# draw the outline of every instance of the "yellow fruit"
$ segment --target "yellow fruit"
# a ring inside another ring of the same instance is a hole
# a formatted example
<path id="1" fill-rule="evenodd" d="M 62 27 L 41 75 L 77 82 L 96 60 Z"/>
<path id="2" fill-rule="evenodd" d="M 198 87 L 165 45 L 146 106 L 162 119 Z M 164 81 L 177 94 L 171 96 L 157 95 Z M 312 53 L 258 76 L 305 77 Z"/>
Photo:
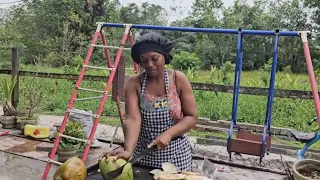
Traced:
<path id="1" fill-rule="evenodd" d="M 85 180 L 87 175 L 87 169 L 83 161 L 77 157 L 72 157 L 62 164 L 57 170 L 54 175 L 54 180 Z"/>
<path id="2" fill-rule="evenodd" d="M 186 175 L 180 174 L 164 174 L 160 175 L 157 179 L 158 180 L 184 180 L 184 179 Z"/>
<path id="3" fill-rule="evenodd" d="M 100 173 L 105 180 L 107 180 L 108 179 L 105 174 L 118 168 L 125 164 L 127 161 L 120 158 L 115 161 L 113 160 L 114 156 L 109 156 L 109 158 L 103 157 L 100 161 L 99 165 Z M 123 169 L 122 174 L 120 175 L 116 178 L 113 180 L 131 180 L 135 179 L 133 177 L 132 165 L 129 163 L 125 165 L 125 166 Z"/>
<path id="4" fill-rule="evenodd" d="M 162 170 L 160 169 L 152 169 L 154 170 L 150 171 L 151 172 L 149 173 L 154 175 L 160 172 L 162 172 Z"/>
<path id="5" fill-rule="evenodd" d="M 196 172 L 186 171 L 182 171 L 181 174 L 189 175 L 200 176 L 201 176 L 201 174 Z"/>

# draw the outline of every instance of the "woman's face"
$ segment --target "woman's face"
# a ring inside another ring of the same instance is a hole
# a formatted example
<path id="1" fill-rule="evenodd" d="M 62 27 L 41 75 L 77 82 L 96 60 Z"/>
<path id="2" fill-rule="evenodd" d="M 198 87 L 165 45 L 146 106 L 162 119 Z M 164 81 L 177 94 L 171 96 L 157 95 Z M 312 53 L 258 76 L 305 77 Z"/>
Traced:
<path id="1" fill-rule="evenodd" d="M 165 60 L 164 56 L 160 53 L 152 51 L 148 51 L 148 52 L 143 53 L 140 55 L 141 59 L 141 66 L 145 69 L 149 76 L 156 76 L 158 75 L 164 70 Z"/>

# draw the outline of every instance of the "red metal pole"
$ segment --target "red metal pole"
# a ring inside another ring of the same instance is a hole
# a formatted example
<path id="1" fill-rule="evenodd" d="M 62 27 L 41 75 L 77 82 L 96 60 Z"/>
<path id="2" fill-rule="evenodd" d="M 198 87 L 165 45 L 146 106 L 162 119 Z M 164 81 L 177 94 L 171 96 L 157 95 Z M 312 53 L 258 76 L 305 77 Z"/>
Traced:
<path id="1" fill-rule="evenodd" d="M 69 105 L 68 104 L 68 109 L 69 111 L 72 107 L 75 99 L 77 95 L 77 91 L 80 85 L 86 70 L 86 69 L 84 66 L 81 71 L 77 82 L 75 87 L 76 87 L 72 94 Z M 60 141 L 60 136 L 58 136 L 55 141 L 53 147 L 52 151 L 50 154 L 50 155 L 49 159 L 53 160 Z M 70 112 L 66 112 L 61 126 L 59 129 L 59 133 L 63 133 L 69 116 Z M 47 176 L 49 172 L 51 166 L 51 162 L 48 162 L 45 169 L 42 179 L 43 180 L 47 180 Z M 84 62 L 84 65 L 87 65 L 91 57 L 93 50 L 93 46 L 90 46 L 87 56 Z M 96 44 L 97 39 L 99 35 L 99 33 L 98 28 L 94 35 L 94 37 L 92 41 L 92 44 Z"/>
<path id="2" fill-rule="evenodd" d="M 312 89 L 313 97 L 316 110 L 318 121 L 319 127 L 320 125 L 320 101 L 319 97 L 317 84 L 315 76 L 312 62 L 309 48 L 308 44 L 308 40 L 307 38 L 308 32 L 302 32 L 300 33 L 303 45 L 304 53 L 306 60 L 307 68 Z"/>
<path id="3" fill-rule="evenodd" d="M 9 134 L 9 130 L 6 131 L 0 134 L 0 136 L 5 136 L 3 135 Z"/>
<path id="4" fill-rule="evenodd" d="M 90 143 L 85 147 L 82 158 L 83 162 L 85 162 L 90 148 L 91 140 L 93 139 L 94 135 L 95 134 L 99 119 L 102 113 L 105 103 L 107 99 L 108 93 L 109 90 L 113 82 L 113 79 L 115 75 L 116 70 L 115 70 L 111 72 L 107 85 L 105 90 L 107 93 L 105 93 L 102 99 L 97 112 L 97 116 L 95 120 L 91 131 L 89 137 Z M 120 58 L 126 41 L 128 37 L 129 31 L 130 30 L 128 26 L 127 26 L 125 30 L 125 32 L 121 42 L 121 46 L 122 46 L 117 53 L 116 60 L 115 58 L 114 68 L 117 68 L 120 61 Z"/>
<path id="5" fill-rule="evenodd" d="M 104 52 L 106 56 L 107 60 L 108 67 L 111 68 L 112 68 L 111 59 L 109 53 L 108 48 L 104 48 Z M 107 43 L 104 35 L 101 29 L 100 35 L 101 33 L 102 44 L 105 46 L 107 46 Z"/>

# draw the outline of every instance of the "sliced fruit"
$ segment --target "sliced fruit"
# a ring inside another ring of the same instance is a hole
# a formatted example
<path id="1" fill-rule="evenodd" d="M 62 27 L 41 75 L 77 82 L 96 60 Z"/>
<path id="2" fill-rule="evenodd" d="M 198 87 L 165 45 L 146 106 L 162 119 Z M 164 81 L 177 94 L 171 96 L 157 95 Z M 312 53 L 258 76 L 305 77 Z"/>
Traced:
<path id="1" fill-rule="evenodd" d="M 185 180 L 211 180 L 207 178 L 202 176 L 192 175 L 186 175 L 184 179 Z"/>
<path id="2" fill-rule="evenodd" d="M 163 174 L 159 176 L 157 180 L 184 180 L 184 179 L 186 175 L 180 174 Z"/>
<path id="3" fill-rule="evenodd" d="M 164 175 L 172 175 L 173 173 L 161 171 L 161 172 L 156 173 L 153 177 L 155 179 L 153 180 L 158 180 L 159 178 L 160 177 Z"/>
<path id="4" fill-rule="evenodd" d="M 150 174 L 154 174 L 154 175 L 160 172 L 164 172 L 160 169 L 153 169 L 151 172 L 150 170 Z"/>
<path id="5" fill-rule="evenodd" d="M 177 173 L 178 173 L 178 169 L 174 164 L 167 162 L 162 164 L 162 168 L 164 172 Z"/>
<path id="6" fill-rule="evenodd" d="M 202 176 L 201 175 L 201 174 L 196 172 L 186 171 L 182 171 L 181 174 L 190 175 Z"/>

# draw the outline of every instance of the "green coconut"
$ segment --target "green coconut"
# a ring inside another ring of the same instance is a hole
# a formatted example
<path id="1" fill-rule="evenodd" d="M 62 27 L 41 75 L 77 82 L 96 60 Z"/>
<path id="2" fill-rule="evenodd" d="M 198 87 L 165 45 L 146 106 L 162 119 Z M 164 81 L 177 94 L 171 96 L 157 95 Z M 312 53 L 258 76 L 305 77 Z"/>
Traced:
<path id="1" fill-rule="evenodd" d="M 85 180 L 86 178 L 87 173 L 87 169 L 83 161 L 77 157 L 72 157 L 62 164 L 56 171 L 54 175 L 54 180 Z"/>
<path id="2" fill-rule="evenodd" d="M 109 157 L 107 160 L 106 157 L 104 157 L 102 158 L 99 164 L 100 173 L 102 176 L 104 180 L 106 180 L 108 179 L 105 174 L 118 168 L 122 166 L 126 163 L 127 163 L 123 169 L 122 174 L 120 175 L 116 178 L 113 180 L 134 180 L 133 176 L 132 165 L 125 160 L 120 158 L 115 161 L 113 160 L 114 156 L 109 156 Z"/>

